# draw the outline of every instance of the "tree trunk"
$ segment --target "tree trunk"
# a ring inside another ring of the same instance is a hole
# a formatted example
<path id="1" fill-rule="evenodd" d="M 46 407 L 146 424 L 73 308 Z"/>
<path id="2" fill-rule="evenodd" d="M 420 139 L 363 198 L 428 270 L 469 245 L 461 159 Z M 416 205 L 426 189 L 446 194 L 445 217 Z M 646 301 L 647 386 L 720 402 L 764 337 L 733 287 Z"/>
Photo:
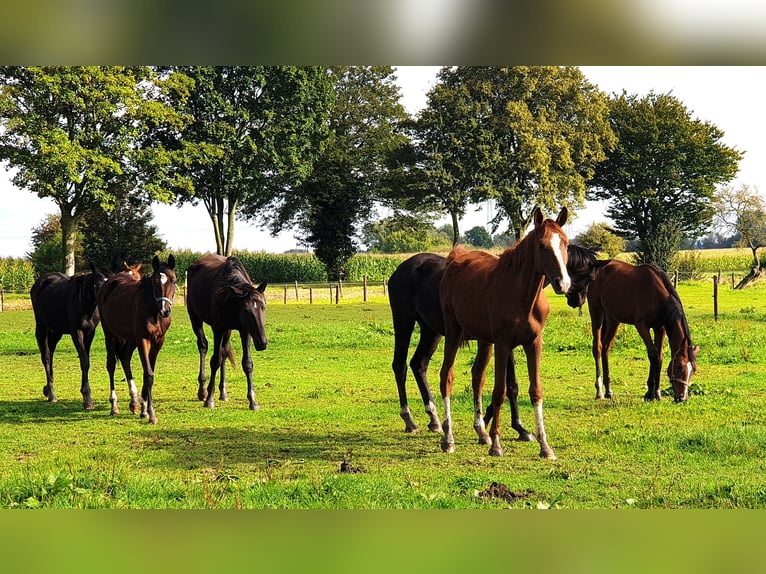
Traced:
<path id="1" fill-rule="evenodd" d="M 751 247 L 752 254 L 754 259 L 753 266 L 755 268 L 759 268 L 760 270 L 760 263 L 759 259 L 757 255 L 757 251 L 759 247 Z"/>
<path id="2" fill-rule="evenodd" d="M 456 246 L 459 242 L 460 238 L 458 215 L 454 210 L 451 214 L 453 229 L 453 236 L 452 247 Z"/>
<path id="3" fill-rule="evenodd" d="M 71 213 L 62 207 L 61 212 L 62 249 L 63 256 L 62 261 L 62 270 L 66 275 L 71 276 L 75 274 L 75 242 L 76 222 Z"/>
<path id="4" fill-rule="evenodd" d="M 237 205 L 237 199 L 227 198 L 228 208 L 228 214 L 227 212 L 228 220 L 227 231 L 225 239 L 225 256 L 231 256 L 233 249 L 233 241 L 235 225 L 235 217 Z"/>

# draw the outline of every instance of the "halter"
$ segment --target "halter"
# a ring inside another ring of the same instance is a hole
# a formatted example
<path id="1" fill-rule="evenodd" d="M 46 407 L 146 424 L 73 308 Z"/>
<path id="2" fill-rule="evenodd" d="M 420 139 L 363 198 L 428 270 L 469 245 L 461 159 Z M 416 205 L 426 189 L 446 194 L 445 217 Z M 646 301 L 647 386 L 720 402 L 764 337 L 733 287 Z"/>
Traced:
<path id="1" fill-rule="evenodd" d="M 169 309 L 173 309 L 172 308 L 174 301 L 167 297 L 163 295 L 158 297 L 154 291 L 154 285 L 152 281 L 152 289 L 154 298 L 157 303 L 160 303 L 160 309 L 162 301 L 168 304 Z M 162 286 L 167 282 L 167 276 L 164 272 L 160 272 L 160 280 Z"/>

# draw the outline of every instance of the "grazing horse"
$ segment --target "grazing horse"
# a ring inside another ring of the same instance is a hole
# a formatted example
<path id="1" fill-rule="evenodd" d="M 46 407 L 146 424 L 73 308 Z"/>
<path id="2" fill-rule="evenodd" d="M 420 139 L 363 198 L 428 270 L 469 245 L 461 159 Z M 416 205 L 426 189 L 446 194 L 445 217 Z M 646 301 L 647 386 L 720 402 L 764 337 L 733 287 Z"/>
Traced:
<path id="1" fill-rule="evenodd" d="M 430 418 L 428 429 L 434 432 L 442 432 L 442 427 L 427 379 L 428 365 L 444 333 L 444 325 L 439 294 L 439 286 L 447 261 L 445 257 L 430 253 L 420 253 L 409 258 L 400 264 L 388 280 L 389 303 L 391 308 L 395 338 L 395 346 L 392 367 L 396 380 L 400 403 L 400 415 L 405 423 L 405 432 L 415 433 L 420 430 L 412 417 L 408 404 L 406 391 L 407 357 L 411 338 L 416 322 L 420 328 L 419 342 L 409 364 L 418 386 L 426 411 Z M 484 382 L 484 375 L 491 353 L 491 344 L 480 341 L 472 371 L 472 380 L 475 391 L 474 396 L 475 405 L 481 411 L 481 392 Z M 489 444 L 485 431 L 482 443 Z M 477 432 L 482 438 L 483 425 Z"/>
<path id="2" fill-rule="evenodd" d="M 233 357 L 229 342 L 232 329 L 239 331 L 242 344 L 242 367 L 247 377 L 247 395 L 250 410 L 257 410 L 259 406 L 256 400 L 252 382 L 253 363 L 250 346 L 251 339 L 257 351 L 265 350 L 268 343 L 265 331 L 265 282 L 257 287 L 253 286 L 251 279 L 241 262 L 236 258 L 210 254 L 200 259 L 189 267 L 187 273 L 187 309 L 196 338 L 200 357 L 198 398 L 205 401 L 204 407 L 214 408 L 215 374 L 220 367 L 220 400 L 227 401 L 224 359 Z M 214 348 L 210 362 L 211 375 L 209 384 L 205 389 L 205 359 L 208 348 L 203 322 L 211 325 L 214 337 Z"/>
<path id="3" fill-rule="evenodd" d="M 644 400 L 661 400 L 660 380 L 662 368 L 664 338 L 667 333 L 672 357 L 667 372 L 673 388 L 674 400 L 679 403 L 687 400 L 691 377 L 696 371 L 696 358 L 700 347 L 693 344 L 683 306 L 676 290 L 663 271 L 656 266 L 647 264 L 635 266 L 618 260 L 596 261 L 590 280 L 582 281 L 574 280 L 578 285 L 572 288 L 567 296 L 568 304 L 573 307 L 580 305 L 585 297 L 588 302 L 593 339 L 592 349 L 596 370 L 596 399 L 613 398 L 608 357 L 620 323 L 634 325 L 646 347 L 650 368 Z M 603 366 L 603 381 L 600 373 Z"/>
<path id="4" fill-rule="evenodd" d="M 136 412 L 139 401 L 130 363 L 134 350 L 138 349 L 143 371 L 143 384 L 141 394 L 141 418 L 148 418 L 150 423 L 156 424 L 157 420 L 152 402 L 152 391 L 157 356 L 163 345 L 166 333 L 171 323 L 171 312 L 176 290 L 175 257 L 170 255 L 166 263 L 161 263 L 156 255 L 152 260 L 153 273 L 137 280 L 126 272 L 115 274 L 107 281 L 98 296 L 98 305 L 104 333 L 107 356 L 106 365 L 110 380 L 111 415 L 119 414 L 114 381 L 114 376 L 117 358 L 121 362 L 129 387 L 131 412 Z"/>
<path id="5" fill-rule="evenodd" d="M 42 391 L 50 402 L 57 402 L 54 389 L 53 356 L 57 345 L 63 335 L 69 332 L 79 357 L 82 376 L 81 381 L 81 390 L 84 410 L 90 410 L 94 408 L 88 377 L 90 365 L 90 350 L 99 320 L 99 314 L 96 302 L 98 293 L 107 279 L 106 274 L 96 270 L 95 266 L 91 265 L 91 271 L 70 277 L 58 272 L 52 272 L 41 275 L 34 283 L 30 293 L 36 324 L 35 333 L 46 375 L 46 383 Z"/>
<path id="6" fill-rule="evenodd" d="M 537 206 L 533 212 L 534 228 L 520 241 L 497 257 L 486 252 L 455 249 L 450 253 L 440 286 L 440 296 L 445 329 L 444 358 L 440 373 L 440 388 L 444 404 L 445 417 L 442 424 L 444 433 L 441 444 L 443 452 L 454 452 L 450 398 L 454 380 L 453 367 L 458 348 L 467 340 L 478 340 L 495 345 L 495 382 L 492 398 L 492 423 L 489 434 L 491 441 L 490 455 L 502 456 L 502 450 L 499 439 L 499 423 L 501 407 L 505 399 L 508 370 L 512 362 L 512 350 L 521 344 L 525 351 L 530 382 L 529 395 L 535 414 L 537 437 L 540 447 L 540 456 L 555 460 L 555 455 L 547 442 L 543 419 L 543 395 L 539 372 L 542 347 L 542 332 L 549 310 L 549 304 L 542 289 L 548 280 L 557 294 L 565 294 L 569 289 L 570 281 L 566 266 L 568 238 L 562 228 L 568 216 L 568 210 L 563 207 L 556 220 L 545 219 Z M 512 421 L 513 428 L 522 427 L 518 421 Z M 479 417 L 475 424 L 486 423 Z"/>

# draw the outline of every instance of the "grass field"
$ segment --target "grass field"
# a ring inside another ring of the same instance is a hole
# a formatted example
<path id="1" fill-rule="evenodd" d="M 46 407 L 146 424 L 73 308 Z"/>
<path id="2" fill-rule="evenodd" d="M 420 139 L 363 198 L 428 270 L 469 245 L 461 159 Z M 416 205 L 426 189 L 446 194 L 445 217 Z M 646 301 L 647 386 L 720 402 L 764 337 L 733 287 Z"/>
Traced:
<path id="1" fill-rule="evenodd" d="M 702 347 L 689 403 L 678 405 L 669 400 L 649 404 L 642 401 L 648 366 L 642 345 L 633 327 L 621 327 L 612 356 L 615 400 L 595 402 L 588 310 L 581 315 L 549 290 L 552 311 L 545 331 L 542 369 L 547 437 L 559 460 L 538 459 L 538 444 L 514 442 L 507 409 L 503 412 L 505 457 L 490 457 L 473 435 L 470 372 L 473 347 L 462 349 L 457 361 L 453 409 L 457 453 L 445 456 L 439 448 L 439 436 L 425 430 L 427 421 L 411 373 L 407 381 L 411 407 L 423 431 L 416 435 L 404 434 L 391 368 L 393 337 L 389 306 L 381 293 L 336 304 L 271 301 L 267 312 L 268 350 L 255 354 L 254 382 L 261 411 L 248 411 L 242 368 L 229 369 L 229 401 L 205 410 L 196 398 L 197 351 L 185 308 L 180 304 L 173 310 L 173 322 L 157 364 L 154 397 L 159 424 L 152 426 L 128 412 L 126 383 L 119 382 L 121 415 L 110 418 L 102 333 L 99 329 L 92 353 L 91 383 L 97 408 L 89 413 L 81 409 L 78 360 L 70 339 L 63 339 L 55 356 L 57 404 L 48 403 L 41 394 L 44 374 L 35 343 L 33 312 L 23 309 L 0 314 L 0 507 L 87 508 L 454 508 L 766 508 L 766 462 L 762 455 L 766 442 L 766 286 L 737 291 L 721 287 L 718 322 L 713 321 L 712 281 L 679 284 L 695 342 Z M 526 369 L 519 367 L 521 419 L 529 429 L 535 424 L 526 391 Z M 434 393 L 438 396 L 439 349 L 429 372 Z M 340 472 L 345 460 L 355 472 Z M 239 359 L 239 340 L 232 338 Z"/>

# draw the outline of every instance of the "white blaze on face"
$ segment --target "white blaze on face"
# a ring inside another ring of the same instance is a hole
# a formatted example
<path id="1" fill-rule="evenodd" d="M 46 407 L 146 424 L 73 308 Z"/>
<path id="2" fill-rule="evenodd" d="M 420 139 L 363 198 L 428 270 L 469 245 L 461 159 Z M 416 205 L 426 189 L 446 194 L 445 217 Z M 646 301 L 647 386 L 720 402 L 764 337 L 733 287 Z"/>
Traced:
<path id="1" fill-rule="evenodd" d="M 565 262 L 563 261 L 561 245 L 561 236 L 557 233 L 552 233 L 550 243 L 558 263 L 562 278 L 561 282 L 562 290 L 566 293 L 569 289 L 571 283 L 566 266 Z"/>
<path id="2" fill-rule="evenodd" d="M 160 273 L 160 280 L 162 285 L 164 285 L 166 284 L 168 279 L 166 274 L 164 273 Z"/>
<path id="3" fill-rule="evenodd" d="M 687 374 L 686 381 L 687 385 L 689 384 L 691 376 L 692 376 L 693 368 L 693 367 L 691 362 L 687 363 Z"/>

